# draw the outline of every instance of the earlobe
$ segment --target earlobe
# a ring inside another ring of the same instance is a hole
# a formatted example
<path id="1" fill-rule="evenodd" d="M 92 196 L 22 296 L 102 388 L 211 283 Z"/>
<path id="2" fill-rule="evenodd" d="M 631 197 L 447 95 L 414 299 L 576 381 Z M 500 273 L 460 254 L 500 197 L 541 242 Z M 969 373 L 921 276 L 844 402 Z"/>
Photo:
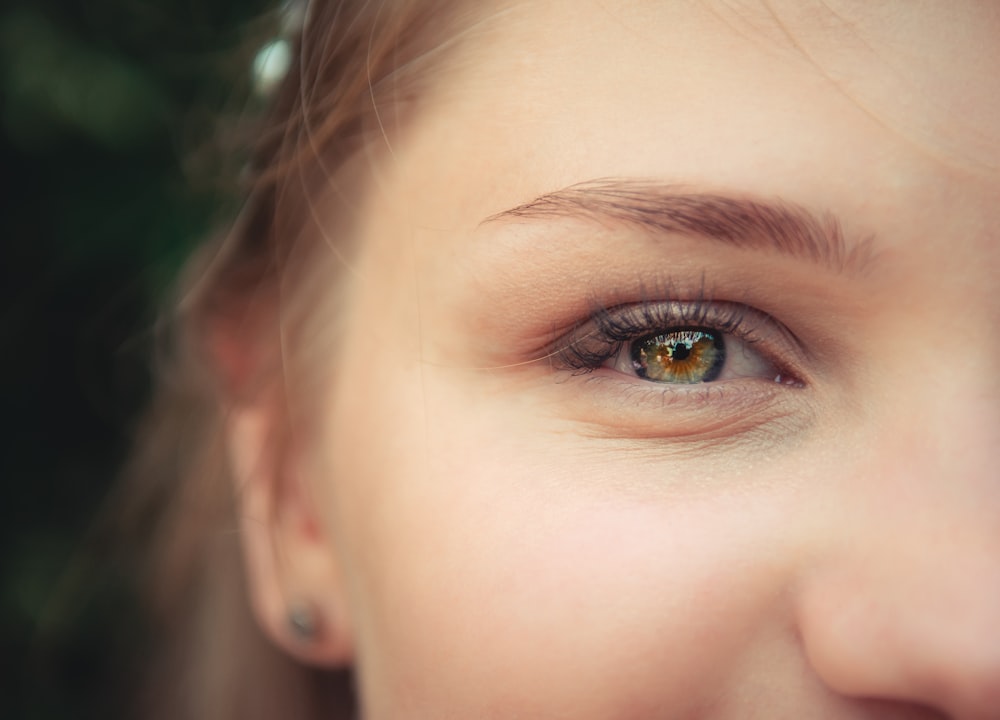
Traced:
<path id="1" fill-rule="evenodd" d="M 270 402 L 235 407 L 227 419 L 226 438 L 236 496 L 235 501 L 238 516 L 251 603 L 264 632 L 285 651 L 304 662 L 331 667 L 349 665 L 353 654 L 352 633 L 337 555 L 315 512 L 293 440 L 284 436 Z"/>

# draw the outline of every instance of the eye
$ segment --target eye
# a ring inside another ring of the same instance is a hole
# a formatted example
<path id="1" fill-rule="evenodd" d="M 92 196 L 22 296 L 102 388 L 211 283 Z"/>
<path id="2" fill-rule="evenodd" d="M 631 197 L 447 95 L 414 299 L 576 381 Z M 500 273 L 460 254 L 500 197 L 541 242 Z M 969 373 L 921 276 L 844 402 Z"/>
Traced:
<path id="1" fill-rule="evenodd" d="M 696 384 L 737 378 L 760 377 L 782 382 L 786 381 L 777 367 L 744 341 L 730 334 L 706 327 L 676 328 L 621 344 L 617 353 L 604 364 L 620 372 L 658 383 L 673 384 Z"/>
<path id="2" fill-rule="evenodd" d="M 795 354 L 794 341 L 779 323 L 764 313 L 739 304 L 694 301 L 690 302 L 643 303 L 596 311 L 587 322 L 578 327 L 557 354 L 566 367 L 587 373 L 602 367 L 654 383 L 666 385 L 688 385 L 740 379 L 759 379 L 791 386 L 802 386 L 785 359 Z"/>

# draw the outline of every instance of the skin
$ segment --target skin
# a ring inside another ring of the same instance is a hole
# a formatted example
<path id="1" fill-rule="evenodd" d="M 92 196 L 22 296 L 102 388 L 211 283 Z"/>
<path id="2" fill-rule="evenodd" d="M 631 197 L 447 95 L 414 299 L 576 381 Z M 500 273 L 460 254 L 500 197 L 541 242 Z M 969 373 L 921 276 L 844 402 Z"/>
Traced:
<path id="1" fill-rule="evenodd" d="M 1000 12 L 989 2 L 855 3 L 617 3 L 538 1 L 501 9 L 480 26 L 414 116 L 386 133 L 392 152 L 376 156 L 373 187 L 360 207 L 360 249 L 344 279 L 347 297 L 313 428 L 291 461 L 292 491 L 270 496 L 251 457 L 275 422 L 266 407 L 247 407 L 234 418 L 231 442 L 249 517 L 273 517 L 268 526 L 244 525 L 255 601 L 264 624 L 288 650 L 312 662 L 355 666 L 365 718 L 1000 718 L 1000 297 L 995 291 L 1000 271 Z M 754 375 L 683 388 L 643 381 L 613 362 L 584 375 L 540 359 L 595 307 L 696 298 L 701 286 L 714 299 L 749 304 L 796 335 L 801 353 L 772 332 L 746 350 L 786 367 L 797 387 Z M 871 260 L 861 272 L 841 272 L 777 253 L 577 217 L 484 219 L 575 183 L 608 178 L 634 178 L 745 197 L 776 198 L 839 218 L 848 246 L 870 240 Z M 324 623 L 312 646 L 290 639 L 283 623 L 289 597 L 308 601 Z"/>

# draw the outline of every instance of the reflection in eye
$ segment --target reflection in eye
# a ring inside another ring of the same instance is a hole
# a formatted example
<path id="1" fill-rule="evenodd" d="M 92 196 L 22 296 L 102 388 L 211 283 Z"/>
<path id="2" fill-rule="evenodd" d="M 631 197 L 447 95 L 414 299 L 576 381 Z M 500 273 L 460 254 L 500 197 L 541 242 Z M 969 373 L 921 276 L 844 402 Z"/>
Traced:
<path id="1" fill-rule="evenodd" d="M 718 377 L 725 363 L 726 353 L 722 336 L 706 328 L 684 329 L 642 338 L 631 343 L 631 359 L 634 368 L 639 377 L 662 382 L 675 383 L 690 383 L 710 382 Z"/>

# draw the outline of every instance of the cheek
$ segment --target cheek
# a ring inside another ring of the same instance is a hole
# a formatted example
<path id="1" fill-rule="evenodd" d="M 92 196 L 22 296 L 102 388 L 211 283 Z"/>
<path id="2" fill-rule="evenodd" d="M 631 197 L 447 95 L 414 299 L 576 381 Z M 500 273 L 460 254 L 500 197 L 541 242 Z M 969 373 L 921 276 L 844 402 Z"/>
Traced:
<path id="1" fill-rule="evenodd" d="M 729 492 L 723 478 L 698 478 L 696 458 L 659 463 L 576 436 L 530 406 L 456 382 L 456 373 L 425 367 L 387 374 L 384 381 L 341 398 L 345 410 L 330 435 L 331 499 L 353 587 L 362 689 L 374 718 L 431 711 L 435 717 L 527 716 L 630 717 L 668 707 L 680 714 L 699 711 L 745 665 L 752 639 L 779 623 L 782 588 L 791 559 L 782 554 L 782 505 L 766 493 Z"/>

